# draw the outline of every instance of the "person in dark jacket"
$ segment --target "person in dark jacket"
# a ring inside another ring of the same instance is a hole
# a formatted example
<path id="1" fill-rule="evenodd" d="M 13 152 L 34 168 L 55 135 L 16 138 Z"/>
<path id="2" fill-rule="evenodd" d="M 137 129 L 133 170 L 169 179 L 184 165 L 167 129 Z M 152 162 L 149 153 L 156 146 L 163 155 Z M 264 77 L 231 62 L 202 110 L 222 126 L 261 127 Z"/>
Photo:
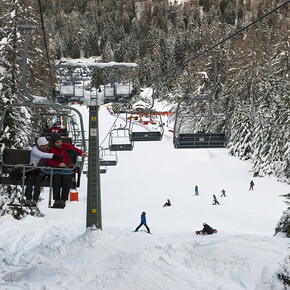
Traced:
<path id="1" fill-rule="evenodd" d="M 146 228 L 148 233 L 150 233 L 150 230 L 148 226 L 147 227 L 146 218 L 146 212 L 142 212 L 141 217 L 141 222 L 139 226 L 135 229 L 135 231 L 136 233 L 143 224 Z"/>
<path id="2" fill-rule="evenodd" d="M 222 195 L 221 193 L 221 197 L 225 196 L 223 197 L 226 197 L 225 190 L 223 188 L 221 191 Z"/>
<path id="3" fill-rule="evenodd" d="M 170 206 L 171 206 L 171 203 L 169 199 L 167 199 L 167 201 L 163 206 L 163 207 Z"/>
<path id="4" fill-rule="evenodd" d="M 202 232 L 203 234 L 207 233 L 205 234 L 213 234 L 214 231 L 213 228 L 208 225 L 209 224 L 203 223 L 203 227 Z"/>
<path id="5" fill-rule="evenodd" d="M 73 176 L 73 171 L 64 171 L 61 173 L 56 170 L 53 176 L 52 187 L 53 185 L 53 195 L 54 203 L 53 207 L 58 208 L 64 208 L 68 199 L 69 191 L 71 187 Z M 53 146 L 49 149 L 48 153 L 53 153 L 61 157 L 61 161 L 47 160 L 47 165 L 53 167 L 68 168 L 72 168 L 73 166 L 70 161 L 67 151 L 68 150 L 76 152 L 76 154 L 80 155 L 84 158 L 88 155 L 81 150 L 67 143 L 62 143 L 61 136 L 58 134 L 52 134 L 51 139 Z"/>
<path id="6" fill-rule="evenodd" d="M 252 179 L 250 182 L 250 186 L 249 190 L 253 190 L 254 185 L 255 185 Z"/>
<path id="7" fill-rule="evenodd" d="M 26 180 L 27 186 L 25 192 L 26 202 L 25 200 L 25 205 L 36 206 L 40 195 L 40 186 L 42 179 L 43 181 L 44 176 L 38 168 L 30 171 L 26 174 Z M 30 166 L 40 167 L 45 165 L 45 160 L 47 159 L 60 160 L 60 157 L 52 153 L 48 153 L 48 146 L 49 142 L 47 141 L 45 137 L 39 137 L 35 145 L 32 149 L 30 155 Z M 32 197 L 33 186 L 34 188 L 34 193 Z"/>
<path id="8" fill-rule="evenodd" d="M 213 195 L 213 199 L 214 203 L 213 204 L 215 205 L 220 203 L 218 202 L 217 199 L 215 195 Z"/>

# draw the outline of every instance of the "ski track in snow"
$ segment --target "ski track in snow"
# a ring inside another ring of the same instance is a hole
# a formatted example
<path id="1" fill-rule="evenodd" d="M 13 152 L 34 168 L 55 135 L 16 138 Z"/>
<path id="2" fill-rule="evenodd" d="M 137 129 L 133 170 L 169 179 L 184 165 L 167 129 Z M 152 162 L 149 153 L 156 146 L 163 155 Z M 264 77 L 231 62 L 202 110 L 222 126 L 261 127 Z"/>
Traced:
<path id="1" fill-rule="evenodd" d="M 171 133 L 166 133 L 162 142 L 136 143 L 133 152 L 119 152 L 118 157 L 118 166 L 108 168 L 108 173 L 101 176 L 103 221 L 103 231 L 86 231 L 86 177 L 82 176 L 82 185 L 79 191 L 79 202 L 69 202 L 64 210 L 47 209 L 48 193 L 47 188 L 41 195 L 44 199 L 39 206 L 46 217 L 40 218 L 28 216 L 19 222 L 8 216 L 0 217 L 0 247 L 5 251 L 0 251 L 0 289 L 44 289 L 103 289 L 107 290 L 120 289 L 205 289 L 235 290 L 244 289 L 283 289 L 282 283 L 278 282 L 274 275 L 289 249 L 289 240 L 273 236 L 275 225 L 286 207 L 280 195 L 289 192 L 289 186 L 279 183 L 273 178 L 253 178 L 256 185 L 254 191 L 248 191 L 249 182 L 252 178 L 250 170 L 250 163 L 229 156 L 227 149 L 197 150 L 177 150 L 173 148 Z M 101 141 L 114 121 L 103 106 L 100 111 L 100 129 Z M 147 213 L 147 222 L 153 234 L 149 235 L 145 232 L 131 233 L 140 222 L 140 214 L 144 209 Z M 201 228 L 203 221 L 218 229 L 218 234 L 205 236 L 196 236 L 194 231 Z M 83 105 L 80 109 L 87 125 L 88 118 L 87 109 Z M 212 194 L 217 196 L 221 206 L 212 206 Z M 168 197 L 173 205 L 168 208 L 161 208 Z M 196 183 L 199 187 L 200 196 L 194 196 L 194 187 Z M 226 190 L 226 198 L 219 197 L 222 187 Z"/>

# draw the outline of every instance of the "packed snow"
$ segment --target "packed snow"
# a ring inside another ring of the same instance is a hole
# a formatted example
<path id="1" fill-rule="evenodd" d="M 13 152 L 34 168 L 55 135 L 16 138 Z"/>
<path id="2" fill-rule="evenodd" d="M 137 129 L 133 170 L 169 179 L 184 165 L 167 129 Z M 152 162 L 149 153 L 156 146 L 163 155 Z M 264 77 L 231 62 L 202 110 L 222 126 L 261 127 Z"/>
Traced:
<path id="1" fill-rule="evenodd" d="M 101 174 L 103 231 L 86 229 L 86 199 L 87 177 L 83 175 L 81 188 L 78 189 L 79 201 L 69 202 L 64 210 L 48 208 L 48 192 L 46 188 L 40 196 L 44 199 L 38 204 L 45 216 L 41 218 L 28 216 L 19 221 L 9 216 L 1 216 L 0 221 L 0 289 L 70 289 L 127 289 L 205 289 L 236 289 L 285 289 L 274 275 L 287 254 L 289 245 L 288 239 L 273 236 L 275 227 L 286 206 L 281 195 L 289 192 L 289 186 L 278 182 L 273 178 L 252 178 L 251 163 L 230 156 L 227 149 L 173 149 L 171 128 L 166 127 L 162 142 L 135 142 L 134 150 L 129 152 L 118 152 L 118 166 L 107 168 L 107 174 Z M 103 140 L 116 118 L 104 105 L 100 110 L 100 140 Z M 142 210 L 146 212 L 147 222 L 153 235 L 149 235 L 144 231 L 132 232 L 139 224 Z M 201 229 L 204 221 L 218 230 L 217 234 L 204 236 L 195 234 L 195 231 Z M 88 123 L 88 109 L 84 106 L 78 106 L 87 125 Z M 255 183 L 254 190 L 249 192 L 249 183 L 253 179 Z M 173 203 L 171 207 L 162 207 L 168 198 Z M 221 205 L 212 205 L 214 193 Z M 116 123 L 117 128 L 125 122 L 119 117 Z M 195 184 L 199 186 L 199 196 L 194 195 Z M 222 188 L 226 190 L 226 197 L 220 197 Z"/>

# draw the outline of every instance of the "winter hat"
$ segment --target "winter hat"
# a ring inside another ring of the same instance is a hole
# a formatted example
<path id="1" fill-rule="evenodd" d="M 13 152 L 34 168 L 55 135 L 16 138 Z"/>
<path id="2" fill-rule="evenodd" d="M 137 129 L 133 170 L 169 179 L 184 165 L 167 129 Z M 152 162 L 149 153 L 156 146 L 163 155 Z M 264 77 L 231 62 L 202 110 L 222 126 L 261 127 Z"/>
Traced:
<path id="1" fill-rule="evenodd" d="M 61 138 L 60 134 L 53 134 L 51 137 L 51 141 L 54 146 L 55 142 L 58 142 L 56 141 L 61 140 Z"/>
<path id="2" fill-rule="evenodd" d="M 37 145 L 40 146 L 46 145 L 49 144 L 49 143 L 45 137 L 39 137 L 37 141 Z"/>

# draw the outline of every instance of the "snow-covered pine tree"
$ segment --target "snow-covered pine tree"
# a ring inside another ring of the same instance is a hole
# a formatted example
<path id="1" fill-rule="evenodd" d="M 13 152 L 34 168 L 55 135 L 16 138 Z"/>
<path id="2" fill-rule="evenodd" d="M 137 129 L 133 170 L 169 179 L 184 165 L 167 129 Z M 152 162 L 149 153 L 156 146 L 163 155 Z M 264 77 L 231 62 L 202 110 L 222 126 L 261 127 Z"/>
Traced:
<path id="1" fill-rule="evenodd" d="M 239 157 L 240 159 L 245 160 L 252 158 L 252 124 L 249 104 L 241 102 L 236 102 L 235 108 L 232 114 L 231 121 L 231 125 L 232 125 L 230 142 L 229 146 L 231 154 Z"/>
<path id="2" fill-rule="evenodd" d="M 2 38 L 0 41 L 0 49 L 1 53 L 0 62 L 0 105 L 1 111 L 10 104 L 27 101 L 21 90 L 22 65 L 23 53 L 23 49 L 25 38 L 18 30 L 18 25 L 35 23 L 36 15 L 31 5 L 26 1 L 15 0 L 11 1 L 4 0 L 1 4 L 1 20 L 6 24 L 3 28 L 2 33 Z M 9 110 L 4 121 L 3 129 L 0 135 L 1 152 L 6 148 L 27 148 L 29 144 L 30 118 L 30 110 L 26 109 L 22 107 L 20 111 L 19 108 Z M 10 203 L 17 203 L 22 197 L 19 190 L 13 186 L 1 186 L 0 215 L 9 214 L 18 219 L 28 214 L 35 215 L 41 215 L 38 209 L 20 208 L 11 208 L 6 205 Z M 31 57 L 30 65 L 35 64 L 33 57 Z"/>
<path id="3" fill-rule="evenodd" d="M 286 198 L 285 204 L 286 202 L 287 206 L 287 210 L 284 211 L 275 229 L 275 235 L 281 234 L 284 237 L 290 238 L 290 193 L 287 194 L 283 196 Z M 280 279 L 285 286 L 285 287 L 290 286 L 290 257 L 288 254 L 285 258 L 285 263 L 281 265 L 280 266 L 276 274 L 278 278 L 279 279 Z"/>

